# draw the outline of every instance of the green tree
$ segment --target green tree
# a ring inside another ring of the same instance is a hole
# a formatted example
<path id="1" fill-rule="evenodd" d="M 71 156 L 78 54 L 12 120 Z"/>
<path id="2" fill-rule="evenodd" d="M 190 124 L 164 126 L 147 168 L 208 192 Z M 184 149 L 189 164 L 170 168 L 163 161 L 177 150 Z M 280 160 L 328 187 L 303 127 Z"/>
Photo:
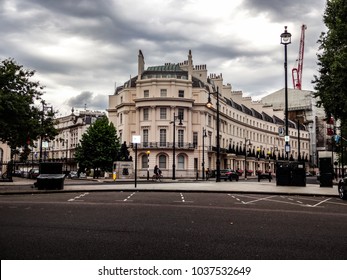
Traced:
<path id="1" fill-rule="evenodd" d="M 325 13 L 323 18 L 324 22 L 328 29 L 327 33 L 322 32 L 318 43 L 320 43 L 320 52 L 318 55 L 319 77 L 315 75 L 313 82 L 315 85 L 315 96 L 321 100 L 318 103 L 319 106 L 324 106 L 327 116 L 333 115 L 335 119 L 339 119 L 343 122 L 347 122 L 347 95 L 346 91 L 347 85 L 347 6 L 347 0 L 331 0 L 327 2 Z"/>
<path id="2" fill-rule="evenodd" d="M 96 120 L 87 130 L 82 136 L 82 139 L 79 145 L 77 146 L 75 156 L 78 163 L 79 163 L 80 169 L 91 168 L 95 170 L 108 171 L 112 171 L 113 162 L 117 160 L 117 158 L 120 148 L 120 144 L 116 129 L 113 124 L 114 123 L 109 122 L 108 118 L 105 116 Z M 95 171 L 94 174 L 95 177 Z"/>
<path id="3" fill-rule="evenodd" d="M 41 97 L 43 94 L 43 86 L 38 82 L 30 81 L 36 71 L 23 69 L 23 66 L 19 65 L 12 59 L 7 59 L 0 62 L 0 141 L 8 144 L 14 153 L 18 147 L 24 147 L 23 159 L 25 159 L 28 149 L 28 145 L 42 136 L 52 139 L 57 135 L 57 131 L 54 127 L 54 111 L 48 113 L 39 106 L 34 103 L 40 100 L 44 108 L 45 104 Z"/>

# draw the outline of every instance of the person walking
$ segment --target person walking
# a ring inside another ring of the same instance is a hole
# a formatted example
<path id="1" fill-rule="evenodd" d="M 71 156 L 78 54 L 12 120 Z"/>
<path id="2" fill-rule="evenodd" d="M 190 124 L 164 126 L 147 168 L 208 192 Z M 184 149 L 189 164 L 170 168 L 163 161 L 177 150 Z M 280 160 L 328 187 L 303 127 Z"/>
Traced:
<path id="1" fill-rule="evenodd" d="M 158 175 L 159 170 L 158 165 L 155 165 L 154 169 L 154 173 L 157 177 Z"/>
<path id="2" fill-rule="evenodd" d="M 208 180 L 210 175 L 210 171 L 208 167 L 206 170 L 206 182 Z"/>

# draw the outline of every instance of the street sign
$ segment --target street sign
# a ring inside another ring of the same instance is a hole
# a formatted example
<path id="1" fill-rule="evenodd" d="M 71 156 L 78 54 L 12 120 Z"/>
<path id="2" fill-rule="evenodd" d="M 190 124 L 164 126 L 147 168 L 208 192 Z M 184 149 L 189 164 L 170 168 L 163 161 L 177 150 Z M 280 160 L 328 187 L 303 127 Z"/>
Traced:
<path id="1" fill-rule="evenodd" d="M 135 144 L 140 144 L 141 142 L 141 136 L 139 135 L 133 135 L 132 138 L 132 142 Z"/>
<path id="2" fill-rule="evenodd" d="M 290 136 L 285 136 L 285 142 L 289 142 L 290 140 Z"/>
<path id="3" fill-rule="evenodd" d="M 289 154 L 290 150 L 290 146 L 291 145 L 287 144 L 285 146 L 285 152 L 287 153 L 288 152 Z"/>

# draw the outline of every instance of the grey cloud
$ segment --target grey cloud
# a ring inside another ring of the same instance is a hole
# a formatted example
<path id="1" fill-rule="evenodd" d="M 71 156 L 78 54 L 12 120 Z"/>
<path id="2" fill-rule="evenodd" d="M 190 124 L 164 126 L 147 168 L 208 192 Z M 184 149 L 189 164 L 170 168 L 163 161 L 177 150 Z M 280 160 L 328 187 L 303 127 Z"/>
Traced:
<path id="1" fill-rule="evenodd" d="M 161 65 L 167 62 L 180 62 L 187 59 L 188 50 L 192 49 L 194 64 L 206 64 L 210 73 L 223 73 L 225 83 L 231 83 L 235 89 L 242 90 L 247 94 L 253 95 L 282 86 L 283 51 L 279 41 L 279 37 L 283 30 L 283 25 L 289 24 L 293 38 L 292 44 L 288 50 L 290 68 L 295 61 L 298 51 L 298 42 L 300 35 L 300 25 L 305 22 L 308 26 L 306 35 L 305 66 L 311 69 L 304 69 L 304 74 L 310 81 L 309 72 L 314 68 L 318 37 L 323 28 L 322 17 L 325 0 L 319 0 L 313 4 L 307 0 L 283 1 L 267 0 L 244 0 L 239 9 L 247 8 L 249 17 L 253 17 L 261 13 L 266 15 L 266 19 L 280 26 L 278 31 L 278 45 L 265 48 L 242 41 L 242 37 L 232 38 L 216 32 L 224 18 L 219 21 L 214 17 L 201 16 L 196 10 L 187 9 L 190 4 L 198 5 L 197 1 L 181 0 L 162 1 L 155 9 L 143 1 L 100 0 L 102 1 L 80 0 L 0 0 L 0 31 L 3 35 L 0 47 L 0 58 L 13 57 L 27 68 L 34 69 L 49 81 L 48 93 L 52 88 L 68 98 L 64 105 L 83 107 L 85 103 L 89 108 L 102 109 L 107 108 L 107 95 L 112 94 L 115 82 L 119 85 L 137 74 L 137 52 L 141 48 L 145 56 L 146 66 Z M 69 55 L 57 53 L 42 53 L 40 48 L 53 49 L 70 40 L 81 42 L 73 46 L 65 46 Z M 229 26 L 233 34 L 242 34 L 242 26 Z M 17 6 L 17 11 L 5 10 L 5 2 Z M 223 4 L 218 8 L 223 9 L 228 8 Z M 76 57 L 71 57 L 71 53 L 77 53 Z M 77 92 L 82 93 L 72 97 Z"/>
<path id="2" fill-rule="evenodd" d="M 261 13 L 265 13 L 272 21 L 281 21 L 279 22 L 293 21 L 303 19 L 303 20 L 307 19 L 307 15 L 311 13 L 317 6 L 320 7 L 326 3 L 326 0 L 317 0 L 313 2 L 310 0 L 293 1 L 291 0 L 244 0 L 242 6 L 247 9 L 254 15 Z"/>
<path id="3" fill-rule="evenodd" d="M 106 95 L 95 95 L 91 92 L 87 91 L 85 91 L 74 97 L 72 97 L 66 101 L 66 105 L 76 108 L 82 108 L 86 107 L 88 108 L 92 108 L 96 110 L 104 110 L 107 108 L 108 96 Z"/>

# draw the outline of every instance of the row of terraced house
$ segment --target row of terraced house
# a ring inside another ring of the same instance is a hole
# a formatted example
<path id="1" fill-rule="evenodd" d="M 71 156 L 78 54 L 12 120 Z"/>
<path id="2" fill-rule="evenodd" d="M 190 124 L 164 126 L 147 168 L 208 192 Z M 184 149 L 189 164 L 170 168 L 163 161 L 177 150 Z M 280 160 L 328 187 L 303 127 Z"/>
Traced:
<path id="1" fill-rule="evenodd" d="M 242 91 L 233 91 L 232 86 L 224 83 L 222 74 L 209 74 L 206 65 L 193 65 L 192 51 L 188 52 L 188 60 L 181 63 L 166 63 L 160 66 L 145 67 L 144 54 L 139 50 L 138 59 L 138 74 L 116 89 L 114 94 L 109 96 L 108 116 L 117 128 L 122 142 L 131 143 L 134 136 L 140 137 L 140 142 L 137 146 L 137 158 L 140 176 L 146 176 L 146 171 L 158 165 L 164 175 L 169 177 L 175 164 L 176 177 L 186 177 L 201 176 L 205 168 L 216 169 L 217 155 L 217 92 L 219 96 L 219 125 L 220 169 L 230 169 L 250 170 L 253 174 L 257 171 L 275 170 L 275 161 L 286 158 L 284 137 L 282 133 L 284 126 L 284 90 L 280 90 L 256 102 L 249 97 L 244 97 Z M 316 128 L 324 117 L 324 111 L 316 106 L 311 91 L 289 89 L 289 108 L 290 116 L 289 125 L 290 147 L 289 159 L 305 161 L 308 168 L 317 162 L 317 133 Z M 210 97 L 213 107 L 206 107 Z"/>
<path id="2" fill-rule="evenodd" d="M 219 156 L 221 169 L 232 169 L 247 170 L 254 174 L 259 170 L 264 171 L 268 170 L 275 171 L 275 162 L 286 158 L 284 135 L 284 88 L 257 101 L 243 95 L 242 91 L 234 91 L 230 83 L 224 83 L 222 74 L 208 73 L 206 65 L 193 65 L 192 51 L 188 52 L 188 60 L 180 63 L 166 63 L 162 65 L 145 67 L 144 54 L 139 50 L 138 57 L 138 74 L 115 89 L 114 94 L 110 95 L 107 110 L 110 121 L 114 123 L 121 141 L 131 147 L 135 135 L 140 141 L 137 146 L 138 177 L 144 177 L 157 165 L 162 171 L 164 177 L 170 177 L 175 163 L 176 177 L 201 177 L 206 168 L 212 170 L 216 169 L 217 153 L 217 93 L 219 102 Z M 290 151 L 287 159 L 305 161 L 307 169 L 318 164 L 319 150 L 328 150 L 323 108 L 317 108 L 311 91 L 289 89 L 288 96 Z M 59 134 L 54 141 L 44 144 L 42 156 L 48 159 L 60 159 L 65 162 L 65 169 L 77 170 L 77 164 L 74 160 L 74 151 L 87 127 L 98 117 L 104 114 L 100 112 L 84 111 L 76 114 L 72 111 L 71 115 L 57 118 Z M 40 145 L 39 140 L 32 152 L 31 160 L 37 159 Z M 3 144 L 0 148 L 1 161 L 9 159 Z M 130 149 L 132 160 L 136 157 L 134 149 Z M 207 106 L 208 100 L 212 100 L 212 107 Z"/>

